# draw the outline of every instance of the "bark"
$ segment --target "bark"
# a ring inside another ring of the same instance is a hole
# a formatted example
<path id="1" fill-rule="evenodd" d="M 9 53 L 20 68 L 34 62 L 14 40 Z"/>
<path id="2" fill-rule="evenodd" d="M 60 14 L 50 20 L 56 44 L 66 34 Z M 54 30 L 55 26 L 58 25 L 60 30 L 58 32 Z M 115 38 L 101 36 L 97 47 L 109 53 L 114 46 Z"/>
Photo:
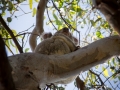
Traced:
<path id="1" fill-rule="evenodd" d="M 12 69 L 9 63 L 6 52 L 5 47 L 4 41 L 2 39 L 0 35 L 0 90 L 15 90 L 15 86 L 13 82 L 12 75 L 11 76 Z"/>
<path id="2" fill-rule="evenodd" d="M 85 83 L 81 80 L 79 76 L 77 76 L 76 80 L 75 78 L 76 82 L 76 86 L 78 89 L 79 90 L 86 90 L 86 88 Z"/>
<path id="3" fill-rule="evenodd" d="M 94 7 L 100 11 L 105 17 L 108 22 L 115 32 L 116 31 L 120 36 L 120 24 L 119 26 L 120 20 L 120 5 L 119 0 L 92 0 L 93 2 Z"/>
<path id="4" fill-rule="evenodd" d="M 40 1 L 37 8 L 36 21 L 36 25 L 31 34 L 29 39 L 29 43 L 32 51 L 34 51 L 34 50 L 37 45 L 37 36 L 41 35 L 44 31 L 43 27 L 44 19 L 44 14 L 45 8 L 47 4 L 47 1 L 49 0 L 40 0 Z"/>
<path id="5" fill-rule="evenodd" d="M 104 63 L 109 58 L 115 55 L 119 55 L 120 53 L 120 37 L 118 36 L 112 36 L 93 42 L 93 43 L 74 52 L 67 54 L 59 56 L 57 55 L 46 55 L 35 53 L 28 53 L 20 54 L 12 56 L 9 57 L 10 62 L 13 69 L 13 76 L 15 83 L 18 88 L 27 88 L 27 87 L 31 90 L 33 90 L 29 88 L 35 87 L 39 84 L 39 85 L 42 89 L 46 84 L 53 83 L 66 78 L 67 77 L 78 75 L 81 72 L 88 70 L 92 67 L 96 65 Z M 29 86 L 33 85 L 32 86 L 32 87 Z M 30 76 L 28 77 L 25 76 Z M 36 83 L 33 83 L 34 82 Z"/>

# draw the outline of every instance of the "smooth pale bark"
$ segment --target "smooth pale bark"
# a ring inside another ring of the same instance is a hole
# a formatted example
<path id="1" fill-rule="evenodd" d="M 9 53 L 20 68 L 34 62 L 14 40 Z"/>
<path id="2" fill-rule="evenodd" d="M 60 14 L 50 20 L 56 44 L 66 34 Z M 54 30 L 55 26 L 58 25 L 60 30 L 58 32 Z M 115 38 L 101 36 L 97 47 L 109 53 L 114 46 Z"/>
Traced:
<path id="1" fill-rule="evenodd" d="M 47 4 L 48 1 L 46 0 L 40 0 L 40 1 L 37 7 L 36 20 L 36 25 L 31 34 L 29 39 L 29 43 L 32 51 L 34 51 L 34 50 L 37 45 L 37 36 L 41 35 L 44 31 L 43 27 L 44 19 L 44 14 L 45 8 Z"/>
<path id="2" fill-rule="evenodd" d="M 104 62 L 109 58 L 115 55 L 119 55 L 120 53 L 120 37 L 118 36 L 112 36 L 107 38 L 106 38 L 96 41 L 91 44 L 76 51 L 71 53 L 59 56 L 57 55 L 46 55 L 35 53 L 25 53 L 12 56 L 9 57 L 10 63 L 13 68 L 13 76 L 15 83 L 16 85 L 17 83 L 17 87 L 26 88 L 30 86 L 31 85 L 35 86 L 39 83 L 40 87 L 44 87 L 45 84 L 52 83 L 56 82 L 65 78 L 68 77 L 72 76 L 77 75 L 82 71 L 88 70 L 92 67 L 96 65 L 100 64 Z M 28 80 L 32 78 L 27 78 L 27 81 L 25 76 L 29 74 L 33 78 L 35 82 L 34 85 L 33 85 L 33 81 L 30 80 Z M 28 90 L 33 90 L 31 89 L 30 89 Z M 23 81 L 24 79 L 24 83 Z"/>

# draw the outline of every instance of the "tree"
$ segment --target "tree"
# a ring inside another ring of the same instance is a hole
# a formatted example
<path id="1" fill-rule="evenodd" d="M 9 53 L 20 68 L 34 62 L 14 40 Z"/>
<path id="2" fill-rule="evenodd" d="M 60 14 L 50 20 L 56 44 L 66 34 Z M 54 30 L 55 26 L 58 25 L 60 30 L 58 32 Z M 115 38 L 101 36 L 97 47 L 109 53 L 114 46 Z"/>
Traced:
<path id="1" fill-rule="evenodd" d="M 11 73 L 12 69 L 7 58 L 7 54 L 6 54 L 4 42 L 1 37 L 0 35 L 0 48 L 1 46 L 0 53 L 0 63 L 1 61 L 0 66 L 0 89 L 3 90 L 15 90 L 15 85 L 14 85 Z"/>
<path id="2" fill-rule="evenodd" d="M 50 55 L 51 56 L 34 53 L 22 53 L 22 49 L 21 49 L 20 45 L 16 44 L 17 40 L 13 39 L 16 45 L 18 49 L 22 54 L 14 55 L 9 57 L 10 63 L 13 69 L 13 75 L 15 86 L 19 89 L 25 88 L 31 90 L 35 89 L 38 85 L 39 84 L 41 88 L 45 86 L 47 84 L 52 83 L 61 79 L 72 76 L 77 75 L 81 72 L 84 71 L 88 70 L 92 67 L 96 65 L 100 64 L 104 62 L 109 58 L 115 55 L 119 55 L 120 51 L 119 49 L 120 45 L 120 40 L 119 36 L 112 36 L 105 38 L 104 39 L 103 36 L 99 30 L 98 32 L 97 30 L 96 35 L 98 38 L 103 38 L 103 39 L 98 40 L 76 51 L 69 54 L 64 55 L 60 56 Z M 37 11 L 36 25 L 34 29 L 43 29 L 43 17 L 44 9 L 46 8 L 42 8 L 43 7 L 47 6 L 45 2 L 48 0 L 41 0 L 39 4 L 41 8 L 38 11 L 38 8 Z M 82 12 L 82 10 L 80 10 L 80 7 L 74 8 L 75 7 L 76 7 L 74 3 L 72 6 L 72 10 L 78 12 L 77 14 L 80 15 L 80 11 Z M 56 16 L 57 15 L 53 14 L 55 19 L 56 19 L 56 24 L 61 24 L 57 27 L 60 28 L 62 25 L 60 21 Z M 91 20 L 90 21 L 93 27 L 99 20 L 103 20 L 100 18 L 99 18 L 95 20 L 97 21 Z M 1 23 L 2 25 L 1 30 L 3 27 L 7 30 L 9 30 L 5 23 L 2 22 L 2 16 L 1 18 Z M 70 20 L 66 19 L 67 20 L 63 19 L 64 22 L 68 25 L 69 25 Z M 15 37 L 11 35 L 9 31 L 7 32 L 9 33 L 5 32 L 6 37 L 8 33 L 10 34 L 12 38 L 14 38 Z M 97 74 L 93 72 L 90 69 L 90 71 L 92 74 L 97 76 Z M 101 26 L 101 27 L 105 27 L 106 23 L 102 25 Z M 9 21 L 11 21 L 10 17 L 6 19 Z M 57 8 L 53 2 L 53 6 L 57 9 Z M 64 1 L 60 1 L 60 4 L 64 3 L 62 2 Z M 11 5 L 14 5 L 10 2 L 8 2 L 12 4 L 8 4 Z M 75 27 L 70 26 L 74 29 Z M 3 3 L 5 1 L 2 1 L 2 5 Z M 60 13 L 62 19 L 63 18 L 61 14 Z M 34 40 L 35 42 L 36 38 L 36 36 Z M 65 3 L 67 3 L 67 0 L 66 1 Z M 54 1 L 58 2 L 56 0 Z M 8 5 L 7 4 L 3 4 L 6 5 Z M 109 27 L 108 25 L 107 29 Z M 41 32 L 38 33 L 41 34 Z M 31 8 L 31 3 L 30 6 Z M 87 20 L 86 23 L 88 22 Z M 105 43 L 108 42 L 110 43 Z"/>

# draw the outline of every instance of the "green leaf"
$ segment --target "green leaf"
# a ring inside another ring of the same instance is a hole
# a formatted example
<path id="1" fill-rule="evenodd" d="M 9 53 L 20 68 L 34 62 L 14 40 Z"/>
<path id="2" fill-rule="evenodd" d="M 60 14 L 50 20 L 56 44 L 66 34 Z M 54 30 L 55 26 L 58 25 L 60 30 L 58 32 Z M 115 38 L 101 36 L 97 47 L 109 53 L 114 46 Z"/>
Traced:
<path id="1" fill-rule="evenodd" d="M 27 48 L 26 47 L 25 52 L 28 52 L 29 50 L 29 48 Z"/>
<path id="2" fill-rule="evenodd" d="M 101 18 L 98 18 L 95 22 L 95 23 L 101 20 Z"/>
<path id="3" fill-rule="evenodd" d="M 29 5 L 30 9 L 32 9 L 33 1 L 34 0 L 29 0 Z"/>
<path id="4" fill-rule="evenodd" d="M 102 25 L 101 23 L 101 27 L 105 28 L 103 29 L 108 29 L 109 27 L 109 26 L 108 22 L 105 21 Z"/>
<path id="5" fill-rule="evenodd" d="M 11 17 L 7 17 L 7 21 L 10 22 L 12 21 L 12 18 Z"/>
<path id="6" fill-rule="evenodd" d="M 26 0 L 16 0 L 19 2 L 24 2 Z"/>
<path id="7" fill-rule="evenodd" d="M 58 20 L 57 16 L 53 13 L 53 17 L 57 20 Z"/>
<path id="8" fill-rule="evenodd" d="M 6 7 L 1 7 L 2 11 L 2 14 L 5 13 Z"/>
<path id="9" fill-rule="evenodd" d="M 8 11 L 12 11 L 13 7 L 13 5 L 11 1 L 9 1 L 8 4 Z"/>
<path id="10" fill-rule="evenodd" d="M 17 33 L 16 30 L 12 30 L 13 33 L 16 37 Z"/>
<path id="11" fill-rule="evenodd" d="M 72 10 L 76 12 L 79 12 L 83 10 L 78 6 L 76 5 L 72 5 L 71 11 Z"/>
<path id="12" fill-rule="evenodd" d="M 62 25 L 62 24 L 60 20 L 56 20 L 56 25 Z"/>
<path id="13" fill-rule="evenodd" d="M 62 87 L 58 87 L 59 89 L 57 90 L 64 90 L 66 89 Z"/>
<path id="14" fill-rule="evenodd" d="M 15 46 L 12 40 L 9 40 L 11 45 L 13 46 L 11 47 L 15 47 Z"/>
<path id="15" fill-rule="evenodd" d="M 91 79 L 94 80 L 95 80 L 95 75 L 93 74 L 91 74 Z"/>
<path id="16" fill-rule="evenodd" d="M 62 3 L 61 0 L 57 3 L 59 3 L 59 7 L 60 9 L 63 5 L 63 1 Z"/>
<path id="17" fill-rule="evenodd" d="M 108 70 L 106 68 L 102 67 L 103 71 L 103 74 L 107 77 L 109 77 Z"/>
<path id="18" fill-rule="evenodd" d="M 104 72 L 103 72 L 106 77 L 109 77 L 108 70 L 106 68 Z"/>
<path id="19" fill-rule="evenodd" d="M 59 30 L 63 28 L 63 25 L 59 25 L 58 27 L 58 31 Z"/>
<path id="20" fill-rule="evenodd" d="M 6 14 L 6 12 L 4 12 L 3 11 L 2 16 L 5 16 Z"/>
<path id="21" fill-rule="evenodd" d="M 33 12 L 32 16 L 34 17 L 36 13 L 36 8 L 33 8 Z"/>
<path id="22" fill-rule="evenodd" d="M 115 66 L 116 66 L 115 57 L 114 59 L 113 57 L 112 62 L 114 65 Z"/>
<path id="23" fill-rule="evenodd" d="M 84 81 L 84 82 L 86 85 L 89 80 L 89 77 L 86 77 Z"/>
<path id="24" fill-rule="evenodd" d="M 97 30 L 96 35 L 98 38 L 101 34 L 101 32 L 99 31 L 98 32 Z"/>
<path id="25" fill-rule="evenodd" d="M 37 2 L 38 2 L 38 0 L 34 0 Z"/>
<path id="26" fill-rule="evenodd" d="M 71 19 L 64 19 L 69 23 L 71 23 L 70 20 Z"/>
<path id="27" fill-rule="evenodd" d="M 9 48 L 10 46 L 9 40 L 5 40 L 5 43 Z"/>
<path id="28" fill-rule="evenodd" d="M 57 25 L 62 25 L 62 23 L 54 13 L 53 12 L 53 17 L 54 17 L 56 21 L 55 20 L 56 24 Z"/>
<path id="29" fill-rule="evenodd" d="M 93 27 L 94 25 L 95 27 L 95 22 L 92 20 L 90 20 L 90 21 Z"/>
<path id="30" fill-rule="evenodd" d="M 120 80 L 120 76 L 118 76 L 119 82 Z"/>
<path id="31" fill-rule="evenodd" d="M 103 38 L 103 36 L 100 31 L 98 31 L 97 30 L 96 35 L 98 38 Z"/>
<path id="32" fill-rule="evenodd" d="M 96 64 L 95 69 L 98 69 L 99 67 L 99 65 L 97 65 Z"/>

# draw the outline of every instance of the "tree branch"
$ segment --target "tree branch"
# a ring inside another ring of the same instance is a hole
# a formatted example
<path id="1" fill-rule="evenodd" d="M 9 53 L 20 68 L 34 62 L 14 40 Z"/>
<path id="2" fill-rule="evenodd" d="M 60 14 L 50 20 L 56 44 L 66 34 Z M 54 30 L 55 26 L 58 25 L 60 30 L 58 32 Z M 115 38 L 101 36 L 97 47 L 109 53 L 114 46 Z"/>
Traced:
<path id="1" fill-rule="evenodd" d="M 17 88 L 23 87 L 21 88 L 27 88 L 30 90 L 31 90 L 36 86 L 36 82 L 42 88 L 44 88 L 46 84 L 53 83 L 72 76 L 78 75 L 81 71 L 85 71 L 96 65 L 104 63 L 107 59 L 115 55 L 119 55 L 120 53 L 120 37 L 118 36 L 112 36 L 94 42 L 89 45 L 78 50 L 74 52 L 68 54 L 62 55 L 45 55 L 37 53 L 28 53 L 20 54 L 9 57 L 10 62 L 13 68 L 14 73 L 13 76 L 16 85 L 17 82 Z M 27 78 L 24 76 L 31 74 L 28 72 L 32 72 L 32 75 L 30 75 L 31 77 L 36 79 L 37 81 L 38 82 L 31 81 L 31 78 Z M 23 82 L 24 79 L 24 84 Z M 31 84 L 31 88 L 30 86 Z"/>
<path id="2" fill-rule="evenodd" d="M 37 45 L 37 36 L 40 35 L 44 32 L 43 26 L 44 20 L 44 14 L 45 8 L 47 4 L 48 0 L 40 0 L 40 1 L 37 8 L 36 21 L 36 25 L 32 32 L 31 36 L 30 34 L 29 42 L 31 50 L 34 51 L 34 50 Z M 37 35 L 37 34 L 38 34 L 39 35 Z"/>
<path id="3" fill-rule="evenodd" d="M 9 63 L 6 52 L 5 47 L 5 45 L 0 35 L 0 90 L 15 90 L 15 86 L 13 82 L 12 75 L 11 76 L 12 69 Z"/>
<path id="4" fill-rule="evenodd" d="M 14 42 L 20 53 L 23 53 L 23 51 L 17 40 L 11 30 L 7 25 L 3 19 L 1 15 L 0 16 L 0 21 L 1 23 L 10 35 L 12 38 Z"/>

